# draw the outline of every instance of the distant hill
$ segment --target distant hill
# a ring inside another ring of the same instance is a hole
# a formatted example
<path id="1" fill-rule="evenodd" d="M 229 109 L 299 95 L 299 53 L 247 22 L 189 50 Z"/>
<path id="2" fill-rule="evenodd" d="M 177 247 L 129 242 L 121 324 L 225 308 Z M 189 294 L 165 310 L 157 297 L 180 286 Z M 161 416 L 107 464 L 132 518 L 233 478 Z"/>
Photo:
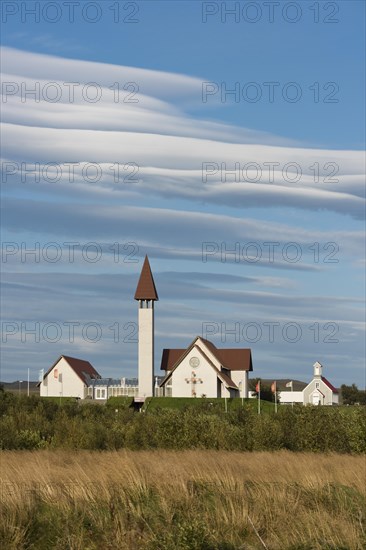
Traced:
<path id="1" fill-rule="evenodd" d="M 278 379 L 276 380 L 277 384 L 277 390 L 280 391 L 291 391 L 291 387 L 286 387 L 286 384 L 290 382 L 291 380 L 293 383 L 293 390 L 296 391 L 302 391 L 308 384 L 308 382 L 298 381 L 300 380 L 288 379 Z M 264 385 L 269 386 L 275 381 L 272 379 L 263 379 L 262 377 L 261 382 Z"/>
<path id="2" fill-rule="evenodd" d="M 9 382 L 0 382 L 0 386 L 2 386 L 3 387 L 5 391 L 18 392 L 19 392 L 19 386 L 20 388 L 21 393 L 27 393 L 28 384 L 26 380 L 23 380 L 19 385 L 19 381 Z M 30 381 L 29 383 L 29 387 L 30 393 L 37 394 L 39 394 L 39 388 L 37 387 L 38 381 Z"/>

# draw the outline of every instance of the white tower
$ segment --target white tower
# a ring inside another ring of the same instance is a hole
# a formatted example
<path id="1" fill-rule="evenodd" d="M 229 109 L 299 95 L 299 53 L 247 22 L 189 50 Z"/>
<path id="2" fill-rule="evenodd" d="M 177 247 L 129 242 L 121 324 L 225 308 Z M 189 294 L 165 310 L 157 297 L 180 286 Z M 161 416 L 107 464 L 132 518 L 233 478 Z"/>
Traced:
<path id="1" fill-rule="evenodd" d="M 135 294 L 134 299 L 139 301 L 138 324 L 139 328 L 138 339 L 138 373 L 139 397 L 149 397 L 153 396 L 154 375 L 154 301 L 158 301 L 158 297 L 148 258 L 146 255 L 144 262 Z"/>
<path id="2" fill-rule="evenodd" d="M 321 377 L 322 375 L 322 366 L 318 361 L 316 362 L 315 362 L 313 366 L 314 368 L 314 377 Z"/>

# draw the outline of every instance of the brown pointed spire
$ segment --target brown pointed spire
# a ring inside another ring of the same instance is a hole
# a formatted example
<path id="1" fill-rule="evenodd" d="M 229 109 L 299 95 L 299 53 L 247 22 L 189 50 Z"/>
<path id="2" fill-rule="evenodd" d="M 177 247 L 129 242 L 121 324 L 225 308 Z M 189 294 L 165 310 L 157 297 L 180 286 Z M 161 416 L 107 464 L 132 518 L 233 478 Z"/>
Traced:
<path id="1" fill-rule="evenodd" d="M 146 255 L 136 290 L 134 298 L 136 300 L 158 300 L 158 296 L 155 285 L 149 262 L 147 255 Z"/>

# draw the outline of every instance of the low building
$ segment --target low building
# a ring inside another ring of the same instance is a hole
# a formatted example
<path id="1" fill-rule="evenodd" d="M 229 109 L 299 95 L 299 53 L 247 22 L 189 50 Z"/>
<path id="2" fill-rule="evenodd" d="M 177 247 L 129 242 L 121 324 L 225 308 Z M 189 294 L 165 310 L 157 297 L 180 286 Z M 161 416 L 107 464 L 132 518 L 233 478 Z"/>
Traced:
<path id="1" fill-rule="evenodd" d="M 288 404 L 299 403 L 303 404 L 303 391 L 284 391 L 284 390 L 279 392 L 279 402 L 282 404 Z"/>
<path id="2" fill-rule="evenodd" d="M 98 379 L 90 380 L 87 393 L 87 399 L 105 400 L 111 397 L 116 397 L 125 396 L 134 397 L 138 395 L 138 379 L 136 378 L 129 379 L 125 378 L 118 379 L 108 378 L 102 378 Z"/>

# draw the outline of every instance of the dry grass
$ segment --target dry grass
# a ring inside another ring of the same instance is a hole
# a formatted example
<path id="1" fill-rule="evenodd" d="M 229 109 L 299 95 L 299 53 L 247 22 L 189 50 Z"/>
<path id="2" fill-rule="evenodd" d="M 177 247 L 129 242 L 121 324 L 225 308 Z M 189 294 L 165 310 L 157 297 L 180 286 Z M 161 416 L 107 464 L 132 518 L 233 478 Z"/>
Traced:
<path id="1" fill-rule="evenodd" d="M 169 550 L 263 548 L 259 535 L 268 549 L 362 549 L 366 546 L 365 527 L 365 456 L 298 454 L 287 452 L 244 453 L 201 451 L 82 452 L 58 451 L 17 452 L 1 452 L 2 510 L 3 527 L 1 532 L 3 548 L 92 550 L 102 548 L 134 550 L 139 548 Z"/>

